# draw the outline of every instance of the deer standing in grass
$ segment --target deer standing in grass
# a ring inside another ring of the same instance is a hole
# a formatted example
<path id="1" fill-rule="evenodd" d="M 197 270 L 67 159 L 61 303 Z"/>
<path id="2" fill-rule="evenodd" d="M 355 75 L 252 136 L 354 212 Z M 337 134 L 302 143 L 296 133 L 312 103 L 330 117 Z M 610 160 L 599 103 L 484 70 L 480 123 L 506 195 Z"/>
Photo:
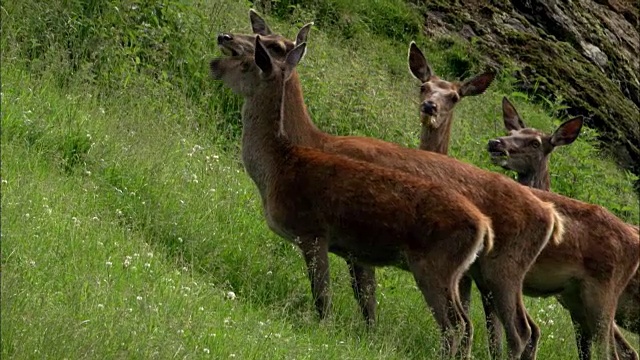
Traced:
<path id="1" fill-rule="evenodd" d="M 505 97 L 502 102 L 504 124 L 509 135 L 489 140 L 488 149 L 493 163 L 518 174 L 518 183 L 544 191 L 550 191 L 549 158 L 555 147 L 573 143 L 580 133 L 583 118 L 577 117 L 564 122 L 550 135 L 539 130 L 527 127 L 511 102 Z M 551 263 L 553 255 L 559 259 L 564 246 L 574 243 L 581 243 L 580 251 L 596 257 L 600 251 L 602 256 L 591 261 L 594 268 L 605 268 L 617 263 L 618 255 L 607 247 L 616 247 L 618 252 L 632 251 L 634 247 L 624 248 L 640 237 L 637 226 L 615 221 L 605 224 L 609 219 L 591 216 L 584 217 L 579 220 L 586 226 L 575 232 L 567 232 L 565 241 L 560 247 L 548 246 L 539 257 L 537 263 Z M 578 294 L 562 295 L 573 282 L 596 282 L 592 277 L 604 275 L 585 271 L 580 275 L 560 282 L 558 299 L 570 311 L 575 330 L 580 359 L 585 360 L 590 358 L 590 345 L 596 332 L 593 328 L 593 321 L 588 318 L 589 314 L 581 314 L 580 309 L 585 307 Z M 636 333 L 640 333 L 640 272 L 636 271 L 627 286 L 623 276 L 601 290 L 621 293 L 615 314 L 615 321 L 623 327 Z M 624 358 L 638 359 L 637 354 L 614 325 L 614 337 L 617 348 Z M 578 263 L 584 259 L 577 252 L 564 259 L 565 265 L 557 264 L 559 270 L 567 266 L 578 267 L 573 263 Z M 607 225 L 609 232 L 597 233 L 593 228 Z M 525 291 L 536 292 L 535 285 L 528 286 L 525 278 Z M 617 232 L 623 234 L 623 240 L 613 235 Z M 535 264 L 530 273 L 538 271 Z M 594 265 L 600 262 L 604 263 L 598 267 Z M 591 296 L 587 292 L 581 295 Z M 626 226 L 628 231 L 622 230 Z"/>
<path id="2" fill-rule="evenodd" d="M 563 305 L 576 317 L 580 316 L 583 334 L 580 349 L 587 348 L 592 341 L 598 344 L 598 354 L 603 357 L 615 354 L 616 346 L 609 347 L 615 339 L 632 360 L 638 357 L 615 327 L 612 315 L 621 292 L 638 265 L 638 239 L 629 226 L 603 208 L 554 194 L 534 190 L 534 194 L 543 201 L 551 202 L 566 220 L 565 235 L 562 242 L 548 245 L 541 253 L 524 280 L 525 295 L 542 296 L 558 295 Z M 421 119 L 423 124 L 437 122 L 438 113 L 426 111 L 432 107 L 425 104 L 437 103 L 437 107 L 452 109 L 462 86 L 445 82 L 434 75 L 423 54 L 413 42 L 410 46 L 408 60 L 411 73 L 422 82 L 421 91 Z M 581 122 L 576 118 L 565 123 L 544 145 L 539 137 L 527 144 L 547 152 L 544 156 L 538 154 L 537 159 L 544 160 L 555 146 L 571 143 L 579 133 Z M 496 303 L 492 297 L 482 293 L 482 298 L 489 335 L 490 351 L 494 358 L 500 358 L 502 333 L 495 310 Z M 534 169 L 545 169 L 546 164 L 524 166 L 526 159 L 520 155 L 509 160 L 499 157 L 494 161 L 516 163 L 523 167 L 522 183 L 526 185 L 539 184 L 548 186 L 548 176 L 534 174 Z M 424 126 L 419 149 L 435 151 L 447 148 L 450 128 L 446 128 L 447 132 L 438 134 L 438 138 L 424 137 Z M 468 311 L 471 295 L 471 280 L 465 276 L 460 283 L 460 293 L 464 307 Z M 516 110 L 505 100 L 505 124 L 509 116 L 511 125 L 520 119 L 512 120 Z M 532 332 L 529 348 L 535 348 L 540 336 L 538 326 L 531 326 Z M 634 299 L 633 294 L 627 294 L 626 298 Z"/>
<path id="3" fill-rule="evenodd" d="M 211 61 L 211 75 L 245 98 L 242 114 L 243 127 L 242 158 L 247 171 L 259 190 L 268 224 L 273 231 L 297 244 L 305 258 L 318 309 L 324 313 L 328 304 L 328 252 L 372 266 L 392 265 L 411 271 L 443 334 L 443 355 L 448 358 L 457 355 L 460 336 L 454 334 L 463 330 L 469 320 L 463 312 L 457 292 L 457 283 L 482 249 L 491 250 L 493 239 L 491 223 L 470 201 L 447 186 L 439 185 L 402 172 L 293 144 L 288 138 L 281 122 L 284 84 L 304 54 L 306 43 L 299 44 L 287 54 L 283 62 L 274 61 L 257 36 L 254 56 L 230 56 Z"/>
<path id="4" fill-rule="evenodd" d="M 479 95 L 485 92 L 496 75 L 490 72 L 478 75 L 464 82 L 449 82 L 436 75 L 418 46 L 412 41 L 409 48 L 408 59 L 409 69 L 412 75 L 421 82 L 419 108 L 421 127 L 419 149 L 447 155 L 449 147 L 451 131 L 453 120 L 453 112 L 455 107 L 464 96 Z M 473 279 L 471 274 L 467 274 L 460 280 L 459 289 L 464 309 L 468 312 L 470 308 L 471 292 Z M 496 327 L 500 326 L 498 318 L 494 316 L 487 317 L 486 323 L 490 334 L 494 333 Z M 492 301 L 490 292 L 483 292 L 483 305 L 492 306 Z M 490 340 L 490 347 L 496 347 L 501 338 Z M 502 351 L 491 351 L 500 357 Z M 534 334 L 538 331 L 534 326 L 530 325 Z M 535 357 L 534 353 L 528 357 Z"/>
<path id="5" fill-rule="evenodd" d="M 313 123 L 306 109 L 297 72 L 294 70 L 285 85 L 285 98 L 283 106 L 283 127 L 293 144 L 316 148 L 328 153 L 338 154 L 408 173 L 432 182 L 444 184 L 454 189 L 472 202 L 487 216 L 491 218 L 495 236 L 493 252 L 489 255 L 481 254 L 471 269 L 482 293 L 494 296 L 500 318 L 506 329 L 510 358 L 518 359 L 523 352 L 532 332 L 531 322 L 523 303 L 521 289 L 525 273 L 544 246 L 550 241 L 555 243 L 562 240 L 562 220 L 551 204 L 539 200 L 527 189 L 501 174 L 493 173 L 439 154 L 404 147 L 377 139 L 352 136 L 333 136 L 319 130 Z M 261 17 L 251 10 L 250 15 L 254 34 L 222 34 L 218 36 L 218 43 L 223 52 L 232 55 L 253 54 L 256 34 L 260 35 L 271 56 L 281 59 L 295 46 L 295 42 L 273 33 Z M 375 319 L 375 275 L 373 267 L 356 259 L 348 259 L 354 292 L 364 316 L 369 321 Z M 468 322 L 465 339 L 471 339 L 472 327 Z M 297 39 L 307 36 L 304 27 L 298 34 Z M 530 351 L 527 358 L 535 358 L 535 351 Z M 470 344 L 464 344 L 464 348 L 470 348 Z"/>

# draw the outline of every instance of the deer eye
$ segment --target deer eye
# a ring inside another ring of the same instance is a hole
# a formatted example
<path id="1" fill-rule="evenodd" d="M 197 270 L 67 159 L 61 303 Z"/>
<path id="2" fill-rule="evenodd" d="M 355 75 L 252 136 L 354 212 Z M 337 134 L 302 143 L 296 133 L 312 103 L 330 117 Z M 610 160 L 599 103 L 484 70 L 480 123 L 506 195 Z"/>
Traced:
<path id="1" fill-rule="evenodd" d="M 268 47 L 268 49 L 272 51 L 274 54 L 279 55 L 284 55 L 285 51 L 280 45 L 276 44 L 270 44 Z"/>
<path id="2" fill-rule="evenodd" d="M 530 144 L 533 148 L 538 148 L 541 144 L 539 140 L 535 139 L 536 140 L 532 140 Z"/>
<path id="3" fill-rule="evenodd" d="M 420 86 L 420 91 L 423 92 L 423 93 L 428 91 L 429 87 L 426 83 Z"/>

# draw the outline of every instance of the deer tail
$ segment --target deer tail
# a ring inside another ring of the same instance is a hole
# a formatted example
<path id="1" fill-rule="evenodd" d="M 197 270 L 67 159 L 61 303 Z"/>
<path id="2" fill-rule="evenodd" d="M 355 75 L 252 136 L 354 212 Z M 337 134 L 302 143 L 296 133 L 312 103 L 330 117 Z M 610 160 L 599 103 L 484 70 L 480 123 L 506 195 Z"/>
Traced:
<path id="1" fill-rule="evenodd" d="M 483 245 L 484 253 L 487 254 L 492 251 L 494 243 L 494 234 L 492 226 L 492 222 L 490 218 L 486 217 L 485 218 L 484 224 L 483 239 Z"/>
<path id="2" fill-rule="evenodd" d="M 553 222 L 552 226 L 550 230 L 550 241 L 555 245 L 559 245 L 563 240 L 564 233 L 565 229 L 564 224 L 565 219 L 555 208 L 555 206 L 551 203 L 546 203 L 549 207 L 552 213 L 553 218 Z"/>

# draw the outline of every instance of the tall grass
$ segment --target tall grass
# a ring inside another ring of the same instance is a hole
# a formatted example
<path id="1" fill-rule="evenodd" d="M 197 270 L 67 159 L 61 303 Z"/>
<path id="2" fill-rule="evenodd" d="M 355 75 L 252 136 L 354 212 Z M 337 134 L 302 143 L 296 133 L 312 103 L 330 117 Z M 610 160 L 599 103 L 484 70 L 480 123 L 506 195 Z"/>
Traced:
<path id="1" fill-rule="evenodd" d="M 367 332 L 352 296 L 343 260 L 332 256 L 333 315 L 322 323 L 316 319 L 303 262 L 295 248 L 270 232 L 262 219 L 258 194 L 242 167 L 238 156 L 240 100 L 207 77 L 207 61 L 217 54 L 214 35 L 219 31 L 248 32 L 247 3 L 230 1 L 83 1 L 47 2 L 32 0 L 2 4 L 1 244 L 2 294 L 1 354 L 3 358 L 252 358 L 371 359 L 437 358 L 438 330 L 409 274 L 393 269 L 378 270 L 379 325 Z M 299 69 L 309 109 L 319 126 L 330 133 L 374 136 L 415 148 L 418 140 L 417 87 L 406 68 L 407 39 L 366 26 L 320 22 L 310 35 L 309 51 Z M 594 149 L 594 132 L 587 130 L 577 143 L 552 156 L 553 190 L 604 205 L 628 221 L 638 223 L 637 199 L 631 189 L 632 176 L 621 172 Z M 483 96 L 463 100 L 457 109 L 451 155 L 493 170 L 483 149 L 488 139 L 500 131 L 500 98 L 512 92 L 506 74 Z M 576 358 L 570 319 L 553 299 L 527 299 L 528 310 L 541 325 L 543 333 L 540 359 Z M 468 52 L 468 46 L 453 39 L 417 39 L 437 72 L 445 77 L 468 76 L 482 67 Z M 296 3 L 293 11 L 270 10 L 280 18 L 268 18 L 274 29 L 292 36 L 300 23 L 321 15 L 321 6 Z M 549 131 L 558 123 L 548 111 L 516 97 L 514 102 L 526 122 Z M 474 357 L 488 358 L 481 306 L 473 306 L 472 315 L 476 330 Z M 386 19 L 384 13 L 362 7 L 364 2 L 334 2 L 356 14 Z M 402 19 L 414 19 L 409 9 L 399 1 L 379 1 Z"/>

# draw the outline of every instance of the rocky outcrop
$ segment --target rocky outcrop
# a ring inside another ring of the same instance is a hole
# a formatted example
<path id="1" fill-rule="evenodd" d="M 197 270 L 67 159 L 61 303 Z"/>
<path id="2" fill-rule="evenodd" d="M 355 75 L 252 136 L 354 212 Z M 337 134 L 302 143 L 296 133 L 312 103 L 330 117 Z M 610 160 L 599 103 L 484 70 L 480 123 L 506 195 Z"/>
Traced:
<path id="1" fill-rule="evenodd" d="M 426 33 L 432 36 L 455 33 L 473 43 L 484 55 L 486 62 L 492 66 L 503 68 L 516 64 L 516 76 L 522 89 L 549 98 L 561 96 L 569 107 L 566 111 L 572 115 L 584 115 L 589 126 L 597 128 L 601 132 L 603 146 L 612 152 L 622 166 L 640 175 L 640 121 L 639 117 L 640 93 L 638 54 L 640 46 L 638 27 L 639 12 L 638 4 L 630 0 L 476 0 L 438 1 L 410 0 L 424 12 Z"/>

